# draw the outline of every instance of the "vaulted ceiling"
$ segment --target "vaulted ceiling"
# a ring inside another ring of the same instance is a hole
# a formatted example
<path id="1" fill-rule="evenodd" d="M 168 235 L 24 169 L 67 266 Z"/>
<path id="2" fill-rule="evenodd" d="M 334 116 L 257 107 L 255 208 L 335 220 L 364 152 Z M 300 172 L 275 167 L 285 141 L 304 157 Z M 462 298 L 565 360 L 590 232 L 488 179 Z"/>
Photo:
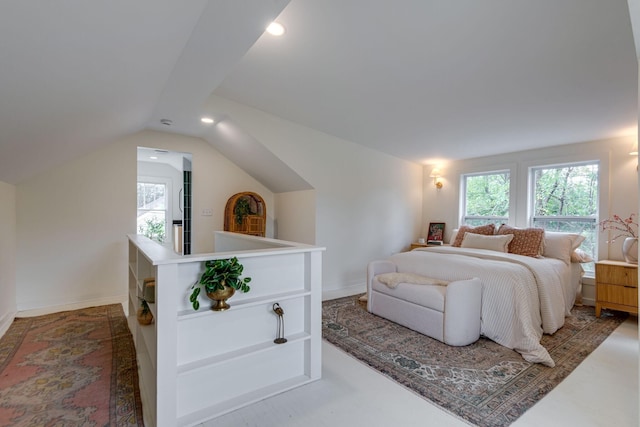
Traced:
<path id="1" fill-rule="evenodd" d="M 89 152 L 122 136 L 147 128 L 199 136 L 204 132 L 199 118 L 210 94 L 225 97 L 341 138 L 419 163 L 434 158 L 457 159 L 634 134 L 638 131 L 638 71 L 628 6 L 625 0 L 500 1 L 450 0 L 209 0 L 171 1 L 137 0 L 41 2 L 16 0 L 0 4 L 0 181 L 16 183 L 67 160 Z M 267 24 L 276 17 L 288 31 L 279 39 L 263 32 Z M 171 127 L 160 123 L 161 119 L 172 120 Z"/>

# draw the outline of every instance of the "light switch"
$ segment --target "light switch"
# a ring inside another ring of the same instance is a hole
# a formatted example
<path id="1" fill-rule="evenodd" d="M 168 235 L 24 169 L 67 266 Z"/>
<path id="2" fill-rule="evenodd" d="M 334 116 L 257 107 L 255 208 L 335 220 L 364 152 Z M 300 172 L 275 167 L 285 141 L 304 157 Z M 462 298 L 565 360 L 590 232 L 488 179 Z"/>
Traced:
<path id="1" fill-rule="evenodd" d="M 204 216 L 212 216 L 212 209 L 202 209 L 202 211 L 201 215 Z"/>

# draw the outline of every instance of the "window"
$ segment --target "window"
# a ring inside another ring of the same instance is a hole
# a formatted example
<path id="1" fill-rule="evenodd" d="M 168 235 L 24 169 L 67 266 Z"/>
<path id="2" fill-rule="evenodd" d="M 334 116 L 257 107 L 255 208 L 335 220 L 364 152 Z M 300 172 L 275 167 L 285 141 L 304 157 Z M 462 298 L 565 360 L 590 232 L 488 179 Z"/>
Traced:
<path id="1" fill-rule="evenodd" d="M 166 184 L 157 182 L 146 182 L 151 180 L 139 181 L 137 184 L 137 232 L 161 243 L 166 239 L 168 202 L 167 197 L 168 193 Z"/>
<path id="2" fill-rule="evenodd" d="M 588 253 L 595 259 L 597 244 L 598 192 L 598 162 L 565 164 L 553 166 L 535 167 L 531 169 L 532 195 L 532 225 L 546 230 L 576 233 L 586 237 L 580 248 Z M 593 263 L 583 265 L 586 271 L 593 271 Z"/>
<path id="3" fill-rule="evenodd" d="M 474 226 L 492 223 L 496 224 L 507 223 L 509 218 L 510 179 L 510 175 L 509 171 L 499 171 L 479 174 L 467 174 L 462 177 L 464 199 L 463 216 L 463 223 Z"/>

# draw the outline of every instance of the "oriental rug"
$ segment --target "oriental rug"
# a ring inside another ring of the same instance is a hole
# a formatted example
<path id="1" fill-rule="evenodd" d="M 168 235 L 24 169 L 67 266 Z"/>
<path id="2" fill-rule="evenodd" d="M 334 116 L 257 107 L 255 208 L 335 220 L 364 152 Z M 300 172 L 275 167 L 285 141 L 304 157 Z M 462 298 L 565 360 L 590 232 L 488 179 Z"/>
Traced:
<path id="1" fill-rule="evenodd" d="M 7 332 L 0 340 L 0 426 L 143 426 L 142 411 L 138 383 L 136 355 L 132 338 L 121 304 L 115 304 L 33 317 L 15 319 Z"/>
<path id="2" fill-rule="evenodd" d="M 575 307 L 562 328 L 553 335 L 544 335 L 541 341 L 557 365 L 553 368 L 525 361 L 520 354 L 483 337 L 473 344 L 463 347 L 453 347 L 367 312 L 366 303 L 358 301 L 358 296 L 337 299 L 323 302 L 323 338 L 393 380 L 425 398 L 450 413 L 474 425 L 485 427 L 508 426 L 543 397 L 572 372 L 627 316 L 603 311 L 601 318 L 595 318 L 594 307 Z"/>

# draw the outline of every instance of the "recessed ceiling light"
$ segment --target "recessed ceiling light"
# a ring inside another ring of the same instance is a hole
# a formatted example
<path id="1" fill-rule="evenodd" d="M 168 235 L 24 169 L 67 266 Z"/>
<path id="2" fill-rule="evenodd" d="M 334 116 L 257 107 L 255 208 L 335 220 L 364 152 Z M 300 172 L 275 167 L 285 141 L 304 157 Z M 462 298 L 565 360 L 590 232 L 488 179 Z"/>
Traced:
<path id="1" fill-rule="evenodd" d="M 285 33 L 285 29 L 283 25 L 279 23 L 274 21 L 267 27 L 266 31 L 275 36 L 280 36 L 284 34 Z"/>
<path id="2" fill-rule="evenodd" d="M 214 120 L 212 118 L 208 117 L 202 117 L 201 120 L 201 122 L 206 124 L 210 124 L 214 123 Z"/>
<path id="3" fill-rule="evenodd" d="M 150 156 L 149 158 L 152 160 L 156 160 L 159 158 L 156 156 Z"/>

